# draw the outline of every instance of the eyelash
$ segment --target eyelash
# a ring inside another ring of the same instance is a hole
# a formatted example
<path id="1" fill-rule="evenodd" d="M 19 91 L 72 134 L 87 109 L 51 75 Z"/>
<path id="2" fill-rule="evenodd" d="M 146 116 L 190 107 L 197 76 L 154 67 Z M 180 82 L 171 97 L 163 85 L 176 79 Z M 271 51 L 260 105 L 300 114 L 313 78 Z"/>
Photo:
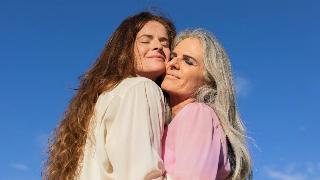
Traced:
<path id="1" fill-rule="evenodd" d="M 184 62 L 189 65 L 194 65 L 193 61 L 191 60 L 189 59 L 191 58 L 186 58 L 182 60 L 184 61 Z M 169 60 L 170 62 L 173 58 L 177 57 L 172 54 L 170 54 L 170 56 Z"/>
<path id="2" fill-rule="evenodd" d="M 184 59 L 184 62 L 189 65 L 194 65 L 192 61 L 193 60 L 188 59 L 190 58 L 185 58 L 187 59 Z"/>
<path id="3" fill-rule="evenodd" d="M 169 43 L 164 41 L 160 43 L 162 44 L 161 45 L 165 47 L 169 47 Z M 141 41 L 141 43 L 146 44 L 150 43 L 150 41 Z"/>
<path id="4" fill-rule="evenodd" d="M 169 43 L 167 41 L 163 41 L 162 43 L 161 41 L 162 46 L 167 47 L 169 47 Z"/>

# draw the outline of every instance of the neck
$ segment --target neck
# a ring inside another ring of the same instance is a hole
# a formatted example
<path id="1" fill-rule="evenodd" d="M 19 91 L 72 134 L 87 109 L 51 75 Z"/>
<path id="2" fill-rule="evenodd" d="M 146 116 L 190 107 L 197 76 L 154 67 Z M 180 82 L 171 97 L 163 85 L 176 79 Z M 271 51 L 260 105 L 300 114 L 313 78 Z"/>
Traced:
<path id="1" fill-rule="evenodd" d="M 193 98 L 189 98 L 181 100 L 181 99 L 170 96 L 170 104 L 172 112 L 172 118 L 175 117 L 176 114 L 184 107 L 188 104 L 193 102 L 196 100 Z"/>
<path id="2" fill-rule="evenodd" d="M 153 80 L 151 81 L 156 81 L 157 78 L 153 76 L 150 75 L 150 72 L 149 74 L 147 73 L 137 73 L 136 75 L 139 77 L 143 77 Z"/>

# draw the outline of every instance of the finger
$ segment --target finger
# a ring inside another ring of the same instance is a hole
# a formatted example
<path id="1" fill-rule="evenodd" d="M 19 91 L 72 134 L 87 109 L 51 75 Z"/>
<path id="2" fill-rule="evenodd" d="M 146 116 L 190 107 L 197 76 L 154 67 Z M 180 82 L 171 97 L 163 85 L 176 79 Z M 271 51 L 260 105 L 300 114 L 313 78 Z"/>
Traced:
<path id="1" fill-rule="evenodd" d="M 158 178 L 162 176 L 162 171 L 158 170 L 154 170 L 152 171 L 146 175 L 144 179 L 146 180 L 150 180 Z"/>
<path id="2" fill-rule="evenodd" d="M 164 165 L 162 161 L 159 161 L 158 163 L 158 167 L 159 169 L 162 173 L 163 175 L 165 171 Z"/>

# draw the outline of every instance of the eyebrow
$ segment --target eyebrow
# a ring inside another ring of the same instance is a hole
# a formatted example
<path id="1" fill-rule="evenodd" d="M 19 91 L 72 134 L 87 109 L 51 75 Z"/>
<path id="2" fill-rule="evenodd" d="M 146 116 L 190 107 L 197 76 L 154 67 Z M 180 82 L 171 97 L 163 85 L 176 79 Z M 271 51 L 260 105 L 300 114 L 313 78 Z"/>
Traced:
<path id="1" fill-rule="evenodd" d="M 152 35 L 144 34 L 138 37 L 139 38 L 146 37 L 152 39 L 154 37 Z"/>

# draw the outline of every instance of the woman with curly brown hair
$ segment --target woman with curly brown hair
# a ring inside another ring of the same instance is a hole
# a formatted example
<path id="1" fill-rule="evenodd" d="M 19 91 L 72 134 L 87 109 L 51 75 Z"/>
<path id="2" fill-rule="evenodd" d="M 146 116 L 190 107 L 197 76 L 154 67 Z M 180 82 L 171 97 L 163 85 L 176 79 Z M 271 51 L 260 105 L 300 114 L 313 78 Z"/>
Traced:
<path id="1" fill-rule="evenodd" d="M 123 21 L 109 39 L 102 53 L 95 63 L 81 78 L 79 89 L 71 101 L 60 124 L 56 129 L 48 150 L 48 158 L 43 178 L 48 180 L 75 179 L 112 179 L 141 180 L 150 170 L 158 168 L 158 163 L 161 159 L 161 140 L 164 124 L 164 100 L 161 90 L 155 82 L 165 73 L 165 61 L 169 59 L 171 44 L 176 34 L 174 25 L 171 21 L 163 17 L 147 12 L 143 12 L 133 16 L 130 16 Z"/>

